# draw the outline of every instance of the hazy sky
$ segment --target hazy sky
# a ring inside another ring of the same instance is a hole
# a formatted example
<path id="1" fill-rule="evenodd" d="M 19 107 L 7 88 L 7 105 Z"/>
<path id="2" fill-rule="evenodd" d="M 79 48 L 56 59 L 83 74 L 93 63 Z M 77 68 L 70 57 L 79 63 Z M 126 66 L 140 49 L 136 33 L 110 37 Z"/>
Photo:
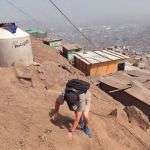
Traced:
<path id="1" fill-rule="evenodd" d="M 118 21 L 131 20 L 136 20 L 140 21 L 145 20 L 149 20 L 150 16 L 150 0 L 52 0 L 55 1 L 58 6 L 77 24 L 81 22 L 87 24 L 85 23 L 94 22 L 99 22 L 104 23 L 102 22 L 113 20 L 114 22 Z M 65 21 L 64 20 L 62 16 L 56 11 L 48 1 L 49 0 L 8 0 L 14 2 L 14 4 L 18 6 L 26 12 L 30 14 L 35 18 L 41 22 L 42 22 L 49 25 L 54 24 L 60 24 Z M 7 3 L 7 0 L 0 0 L 0 20 L 5 21 L 5 20 L 26 21 L 28 22 L 32 19 L 30 19 L 24 15 L 19 12 L 14 8 Z"/>

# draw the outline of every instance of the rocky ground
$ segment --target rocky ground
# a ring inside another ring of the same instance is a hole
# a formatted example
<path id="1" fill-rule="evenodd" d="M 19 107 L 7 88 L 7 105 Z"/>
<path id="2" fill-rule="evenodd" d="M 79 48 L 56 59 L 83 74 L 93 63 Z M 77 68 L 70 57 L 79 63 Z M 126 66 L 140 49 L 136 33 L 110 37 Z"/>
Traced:
<path id="1" fill-rule="evenodd" d="M 13 67 L 7 68 L 0 68 L 0 135 L 0 149 L 3 150 L 73 150 L 116 150 L 150 150 L 150 141 L 149 116 L 143 113 L 139 108 L 121 103 L 112 96 L 97 86 L 93 80 L 87 78 L 79 71 L 73 67 L 58 53 L 54 50 L 44 45 L 38 40 L 32 40 L 33 47 L 34 61 L 38 62 L 31 66 L 27 67 L 17 64 Z M 67 130 L 71 123 L 73 114 L 69 111 L 66 105 L 62 106 L 59 116 L 56 121 L 52 121 L 49 116 L 50 109 L 54 107 L 54 103 L 62 89 L 63 89 L 67 80 L 72 78 L 76 78 L 91 81 L 92 103 L 90 114 L 90 123 L 93 133 L 93 137 L 89 138 L 82 132 L 78 130 L 74 133 L 73 140 L 68 139 L 67 134 L 68 130 Z"/>

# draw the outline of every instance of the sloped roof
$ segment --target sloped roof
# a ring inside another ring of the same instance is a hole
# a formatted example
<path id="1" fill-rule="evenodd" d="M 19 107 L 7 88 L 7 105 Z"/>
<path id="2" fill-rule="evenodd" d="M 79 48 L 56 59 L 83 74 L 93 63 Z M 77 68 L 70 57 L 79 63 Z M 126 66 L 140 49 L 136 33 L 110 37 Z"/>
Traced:
<path id="1" fill-rule="evenodd" d="M 66 43 L 62 45 L 64 46 L 63 47 L 68 50 L 79 49 L 81 48 L 81 46 L 77 44 L 74 44 Z"/>
<path id="2" fill-rule="evenodd" d="M 81 52 L 80 53 L 76 53 L 76 55 L 75 56 L 83 61 L 87 64 L 96 64 L 98 63 L 111 61 L 118 60 L 123 60 L 129 58 L 129 57 L 120 53 L 112 51 L 113 50 L 103 50 L 99 51 L 89 51 L 85 53 Z"/>
<path id="3" fill-rule="evenodd" d="M 56 39 L 46 38 L 42 41 L 51 42 L 63 41 L 61 40 L 63 39 Z"/>

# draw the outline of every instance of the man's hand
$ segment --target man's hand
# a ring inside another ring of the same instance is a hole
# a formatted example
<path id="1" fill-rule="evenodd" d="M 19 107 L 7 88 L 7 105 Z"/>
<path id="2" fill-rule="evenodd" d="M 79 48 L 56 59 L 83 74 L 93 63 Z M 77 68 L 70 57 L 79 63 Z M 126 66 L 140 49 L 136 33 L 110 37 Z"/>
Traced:
<path id="1" fill-rule="evenodd" d="M 68 132 L 68 137 L 71 141 L 73 138 L 73 133 L 72 132 Z"/>
<path id="2" fill-rule="evenodd" d="M 58 117 L 58 113 L 55 109 L 51 109 L 51 111 L 49 113 L 50 118 L 53 120 L 54 120 Z"/>

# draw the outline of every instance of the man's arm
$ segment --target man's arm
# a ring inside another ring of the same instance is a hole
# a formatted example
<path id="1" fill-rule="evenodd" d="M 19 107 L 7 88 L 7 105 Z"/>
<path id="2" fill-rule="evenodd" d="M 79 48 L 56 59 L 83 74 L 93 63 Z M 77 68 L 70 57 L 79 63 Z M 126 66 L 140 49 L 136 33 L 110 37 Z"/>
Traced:
<path id="1" fill-rule="evenodd" d="M 50 116 L 50 117 L 54 118 L 53 117 L 55 118 L 55 115 L 56 117 L 59 111 L 60 107 L 60 104 L 61 106 L 64 102 L 64 100 L 62 96 L 59 96 L 56 101 L 55 103 L 55 107 L 52 111 L 51 109 Z"/>
<path id="2" fill-rule="evenodd" d="M 59 102 L 61 101 L 56 100 L 55 105 L 55 111 L 54 109 L 55 113 L 58 113 L 60 108 L 61 103 Z"/>

